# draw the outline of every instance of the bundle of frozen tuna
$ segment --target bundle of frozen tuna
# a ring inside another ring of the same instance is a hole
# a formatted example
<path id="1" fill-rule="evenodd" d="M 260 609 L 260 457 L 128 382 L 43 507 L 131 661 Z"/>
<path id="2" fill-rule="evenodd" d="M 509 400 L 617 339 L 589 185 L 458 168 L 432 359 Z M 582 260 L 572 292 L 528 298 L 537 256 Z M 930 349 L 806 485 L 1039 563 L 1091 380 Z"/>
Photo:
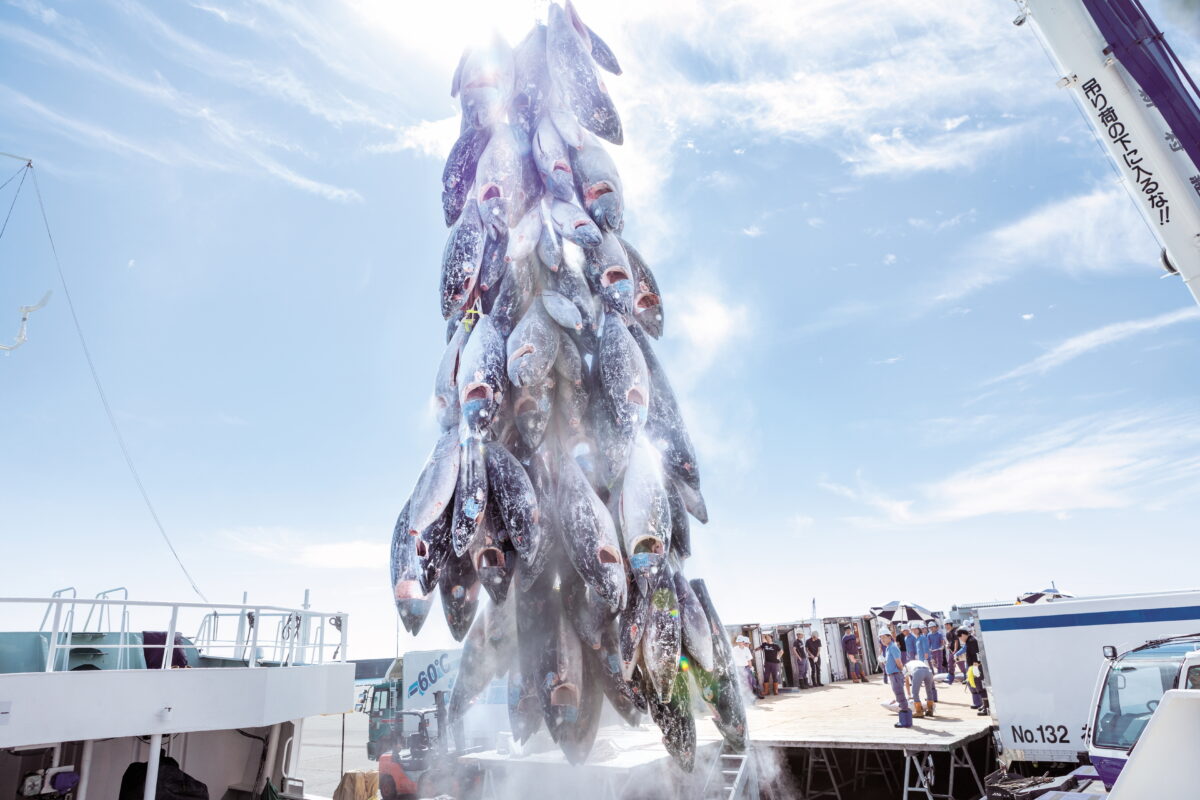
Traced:
<path id="1" fill-rule="evenodd" d="M 599 139 L 621 144 L 622 125 L 596 67 L 620 74 L 616 57 L 568 4 L 550 5 L 547 24 L 538 24 L 514 50 L 496 36 L 486 47 L 466 51 L 453 78 L 452 95 L 461 98 L 462 127 L 443 174 L 443 206 L 450 233 L 443 257 L 440 295 L 448 342 L 434 385 L 440 423 L 444 430 L 397 521 L 392 546 L 392 585 L 399 614 L 408 632 L 419 632 L 438 589 L 449 628 L 466 645 L 448 712 L 459 719 L 493 679 L 508 677 L 511 732 L 523 743 L 543 724 L 573 763 L 586 759 L 597 733 L 604 697 L 630 725 L 649 713 L 674 758 L 689 771 L 695 758 L 694 696 L 707 702 L 723 735 L 738 748 L 745 743 L 745 718 L 729 643 L 702 581 L 686 579 L 683 566 L 691 551 L 689 516 L 707 521 L 693 446 L 670 385 L 650 342 L 663 334 L 663 306 L 653 273 L 623 237 L 622 180 Z"/>

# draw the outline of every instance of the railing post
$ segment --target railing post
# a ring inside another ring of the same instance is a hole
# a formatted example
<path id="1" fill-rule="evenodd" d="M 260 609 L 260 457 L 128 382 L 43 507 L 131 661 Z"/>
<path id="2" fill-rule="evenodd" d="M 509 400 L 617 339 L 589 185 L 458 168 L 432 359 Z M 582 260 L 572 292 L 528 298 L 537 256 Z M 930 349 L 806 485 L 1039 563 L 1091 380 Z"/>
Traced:
<path id="1" fill-rule="evenodd" d="M 170 668 L 173 655 L 173 645 L 177 626 L 178 606 L 173 605 L 167 637 L 164 646 L 162 661 L 160 668 L 165 670 Z"/>
<path id="2" fill-rule="evenodd" d="M 237 638 L 233 655 L 236 658 L 242 658 L 245 652 L 246 636 L 246 610 L 244 607 L 248 601 L 248 592 L 243 591 L 242 604 L 243 608 L 239 609 L 239 617 L 237 633 Z"/>
<path id="3" fill-rule="evenodd" d="M 339 616 L 341 620 L 339 650 L 339 660 L 343 662 L 348 661 L 346 650 L 347 646 L 348 624 L 348 617 L 344 614 Z"/>
<path id="4" fill-rule="evenodd" d="M 325 636 L 325 626 L 327 623 L 327 618 L 323 615 L 319 618 L 320 620 L 316 663 L 323 664 L 324 662 Z"/>
<path id="5" fill-rule="evenodd" d="M 62 611 L 62 604 L 60 600 L 54 600 L 54 612 L 46 665 L 46 672 L 54 672 L 56 668 L 56 659 L 57 655 Z"/>
<path id="6" fill-rule="evenodd" d="M 257 651 L 259 632 L 262 625 L 262 618 L 261 609 L 257 608 L 253 611 L 254 616 L 251 631 L 251 635 L 250 648 L 248 656 L 248 666 L 253 668 L 257 666 Z"/>
<path id="7" fill-rule="evenodd" d="M 156 796 L 157 782 L 160 763 L 160 757 L 162 738 L 162 733 L 154 733 L 150 738 L 146 777 L 143 792 L 143 800 L 155 800 Z"/>

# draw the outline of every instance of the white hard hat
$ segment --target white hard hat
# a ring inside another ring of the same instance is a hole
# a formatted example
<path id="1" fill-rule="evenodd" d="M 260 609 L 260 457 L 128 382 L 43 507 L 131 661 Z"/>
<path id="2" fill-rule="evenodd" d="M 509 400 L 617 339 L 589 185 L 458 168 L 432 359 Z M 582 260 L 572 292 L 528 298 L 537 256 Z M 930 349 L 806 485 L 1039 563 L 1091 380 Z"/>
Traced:
<path id="1" fill-rule="evenodd" d="M 739 635 L 736 639 L 736 643 L 748 643 L 750 642 L 749 638 L 743 635 Z"/>

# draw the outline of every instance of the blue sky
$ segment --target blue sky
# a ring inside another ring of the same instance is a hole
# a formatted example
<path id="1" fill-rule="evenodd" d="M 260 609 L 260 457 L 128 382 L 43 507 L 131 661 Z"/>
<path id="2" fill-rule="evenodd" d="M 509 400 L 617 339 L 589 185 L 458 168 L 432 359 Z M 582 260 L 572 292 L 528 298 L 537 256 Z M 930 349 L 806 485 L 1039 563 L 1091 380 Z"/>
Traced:
<path id="1" fill-rule="evenodd" d="M 1156 246 L 1029 29 L 1012 26 L 1010 1 L 780 3 L 580 3 L 581 14 L 616 50 L 626 74 L 607 81 L 626 126 L 626 145 L 614 151 L 626 185 L 627 236 L 649 259 L 665 292 L 666 335 L 659 346 L 698 446 L 711 523 L 697 531 L 688 575 L 707 578 L 727 621 L 787 619 L 857 611 L 900 597 L 930 605 L 1013 596 L 1051 581 L 1081 594 L 1185 588 L 1195 583 L 1190 548 L 1200 507 L 1200 312 L 1178 279 L 1161 279 Z M 152 499 L 198 585 L 215 601 L 297 602 L 308 586 L 318 607 L 351 611 L 355 655 L 388 655 L 396 645 L 385 558 L 391 526 L 438 432 L 429 401 L 444 330 L 435 298 L 443 242 L 438 176 L 458 124 L 448 82 L 463 43 L 496 25 L 515 42 L 545 3 L 404 4 L 211 0 L 169 4 L 19 0 L 0 6 L 0 149 L 34 158 L 59 249 L 96 364 Z M 126 585 L 141 599 L 192 597 L 137 496 L 91 384 L 27 184 L 0 247 L 0 338 L 16 335 L 17 309 L 55 288 L 50 304 L 30 318 L 28 343 L 0 361 L 0 527 L 5 543 L 0 582 L 8 596 Z M 1197 74 L 1200 48 L 1159 3 L 1147 3 Z M 416 647 L 448 640 L 437 609 Z"/>

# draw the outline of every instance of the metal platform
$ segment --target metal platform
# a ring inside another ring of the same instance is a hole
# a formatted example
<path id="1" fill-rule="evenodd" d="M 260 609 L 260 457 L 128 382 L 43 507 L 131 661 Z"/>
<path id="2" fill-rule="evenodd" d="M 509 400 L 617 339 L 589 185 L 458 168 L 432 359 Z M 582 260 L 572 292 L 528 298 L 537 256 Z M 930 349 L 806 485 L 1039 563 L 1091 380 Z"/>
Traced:
<path id="1" fill-rule="evenodd" d="M 984 794 L 979 772 L 966 750 L 970 743 L 991 735 L 991 717 L 978 716 L 963 685 L 940 686 L 935 718 L 915 718 L 913 728 L 896 729 L 897 715 L 882 706 L 894 696 L 878 674 L 867 684 L 843 682 L 762 699 L 748 711 L 748 725 L 755 748 L 799 749 L 804 751 L 800 790 L 806 800 L 819 797 L 852 798 L 865 775 L 881 775 L 889 786 L 897 785 L 899 798 L 962 800 Z M 934 754 L 947 754 L 942 774 L 946 791 L 934 793 L 936 778 Z M 854 751 L 851 769 L 843 769 L 835 755 L 838 750 Z M 883 754 L 888 751 L 903 755 L 903 776 Z"/>

